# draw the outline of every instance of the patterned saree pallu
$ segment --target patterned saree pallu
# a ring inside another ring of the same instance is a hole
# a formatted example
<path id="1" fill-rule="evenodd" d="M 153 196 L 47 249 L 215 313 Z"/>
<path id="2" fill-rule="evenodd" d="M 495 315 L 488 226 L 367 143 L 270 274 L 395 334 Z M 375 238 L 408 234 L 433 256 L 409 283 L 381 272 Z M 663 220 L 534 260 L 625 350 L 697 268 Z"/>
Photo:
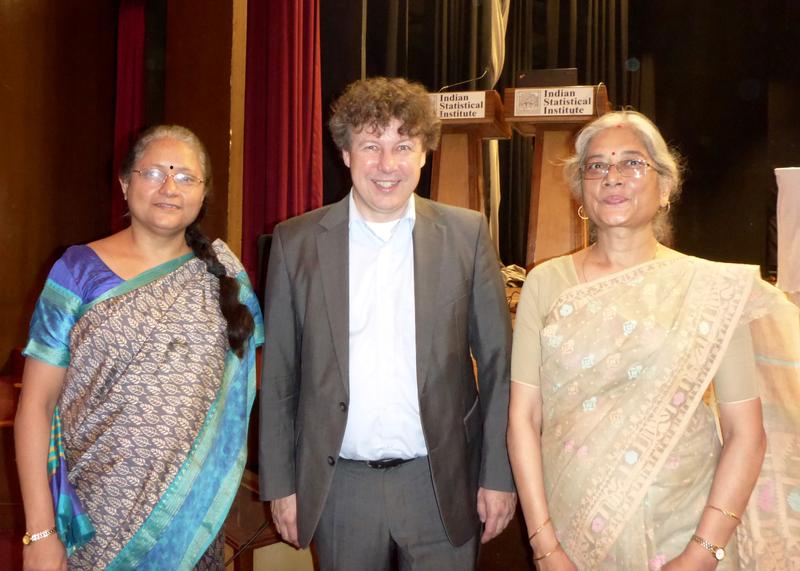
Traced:
<path id="1" fill-rule="evenodd" d="M 556 300 L 541 332 L 542 355 L 541 386 L 544 403 L 543 450 L 545 481 L 551 515 L 564 547 L 580 569 L 657 569 L 685 548 L 704 508 L 720 451 L 714 409 L 702 401 L 737 326 L 790 306 L 778 292 L 760 281 L 754 268 L 683 257 L 653 261 L 623 272 L 568 289 Z M 775 533 L 786 533 L 778 526 L 752 534 L 728 545 L 730 551 L 741 551 L 741 561 L 751 561 L 745 553 L 762 553 L 772 547 Z M 783 445 L 798 446 L 797 417 L 785 417 Z M 787 557 L 799 557 L 796 542 L 783 540 Z M 800 471 L 781 475 L 784 493 L 789 479 L 798 486 Z M 770 449 L 765 467 L 784 457 L 781 451 Z M 796 400 L 800 394 L 796 368 L 793 390 Z M 717 568 L 735 564 L 736 554 Z M 800 514 L 796 510 L 790 517 L 796 527 Z M 745 568 L 776 568 L 765 564 Z"/>

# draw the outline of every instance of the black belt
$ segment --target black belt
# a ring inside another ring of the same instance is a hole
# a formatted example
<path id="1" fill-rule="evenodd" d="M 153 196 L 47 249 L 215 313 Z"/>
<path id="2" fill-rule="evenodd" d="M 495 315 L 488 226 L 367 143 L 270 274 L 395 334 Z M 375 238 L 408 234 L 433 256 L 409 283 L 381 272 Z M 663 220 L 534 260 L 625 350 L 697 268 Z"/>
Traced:
<path id="1" fill-rule="evenodd" d="M 374 469 L 383 469 L 392 468 L 410 461 L 413 459 L 393 458 L 386 458 L 388 459 L 374 460 L 366 461 L 367 466 Z"/>
<path id="2" fill-rule="evenodd" d="M 360 461 L 356 461 L 364 464 L 373 469 L 386 469 L 395 467 L 410 461 L 415 458 L 403 459 L 405 458 L 385 458 L 387 459 Z"/>

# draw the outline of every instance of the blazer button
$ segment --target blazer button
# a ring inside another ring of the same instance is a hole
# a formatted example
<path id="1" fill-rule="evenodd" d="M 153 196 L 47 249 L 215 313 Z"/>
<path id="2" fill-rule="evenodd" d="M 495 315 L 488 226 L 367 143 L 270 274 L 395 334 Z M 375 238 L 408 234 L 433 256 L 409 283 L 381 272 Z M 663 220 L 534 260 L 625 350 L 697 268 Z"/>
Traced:
<path id="1" fill-rule="evenodd" d="M 347 406 L 345 402 L 339 402 L 339 407 L 342 412 L 347 411 Z"/>
<path id="2" fill-rule="evenodd" d="M 333 466 L 334 465 L 336 461 L 335 460 L 332 456 L 328 456 L 327 459 L 328 464 L 331 466 Z"/>

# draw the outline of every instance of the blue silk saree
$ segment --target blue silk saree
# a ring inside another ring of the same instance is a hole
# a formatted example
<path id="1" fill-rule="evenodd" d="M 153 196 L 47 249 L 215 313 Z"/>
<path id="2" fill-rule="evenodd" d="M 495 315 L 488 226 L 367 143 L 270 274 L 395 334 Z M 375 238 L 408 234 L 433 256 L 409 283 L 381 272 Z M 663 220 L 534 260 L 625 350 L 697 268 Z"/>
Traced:
<path id="1" fill-rule="evenodd" d="M 26 355 L 67 369 L 58 407 L 67 480 L 78 502 L 66 502 L 52 485 L 57 512 L 81 505 L 95 532 L 87 542 L 81 521 L 77 521 L 77 545 L 71 545 L 69 524 L 60 525 L 59 534 L 69 549 L 69 569 L 188 569 L 222 564 L 206 562 L 212 543 L 219 547 L 218 536 L 237 489 L 245 463 L 248 419 L 255 393 L 255 348 L 263 342 L 263 325 L 257 301 L 241 265 L 223 242 L 215 241 L 214 248 L 229 274 L 240 281 L 240 299 L 252 312 L 257 327 L 240 360 L 228 347 L 225 319 L 218 308 L 219 282 L 193 254 L 182 256 L 126 281 L 119 278 L 86 246 L 70 248 L 52 270 L 35 310 Z"/>

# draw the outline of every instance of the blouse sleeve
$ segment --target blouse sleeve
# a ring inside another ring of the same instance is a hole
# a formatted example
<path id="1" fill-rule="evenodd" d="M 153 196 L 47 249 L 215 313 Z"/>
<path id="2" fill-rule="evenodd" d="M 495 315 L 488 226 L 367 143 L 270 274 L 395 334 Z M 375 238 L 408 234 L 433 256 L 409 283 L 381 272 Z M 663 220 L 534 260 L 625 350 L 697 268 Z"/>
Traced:
<path id="1" fill-rule="evenodd" d="M 81 297 L 76 293 L 78 289 L 73 276 L 61 258 L 54 265 L 49 274 L 43 290 L 36 304 L 30 326 L 28 342 L 23 352 L 26 357 L 32 357 L 52 365 L 65 368 L 69 365 L 70 359 L 69 343 L 71 330 L 77 321 L 82 303 Z"/>
<path id="2" fill-rule="evenodd" d="M 757 371 L 752 337 L 749 324 L 745 323 L 737 326 L 725 353 L 714 380 L 714 386 L 718 403 L 727 404 L 743 401 L 750 400 L 759 396 L 757 381 Z"/>
<path id="3" fill-rule="evenodd" d="M 539 283 L 536 274 L 531 274 L 523 285 L 517 310 L 514 328 L 511 363 L 511 380 L 517 382 L 537 387 L 540 385 L 539 376 L 541 361 L 540 333 L 542 326 L 542 319 L 537 302 L 539 298 Z"/>

